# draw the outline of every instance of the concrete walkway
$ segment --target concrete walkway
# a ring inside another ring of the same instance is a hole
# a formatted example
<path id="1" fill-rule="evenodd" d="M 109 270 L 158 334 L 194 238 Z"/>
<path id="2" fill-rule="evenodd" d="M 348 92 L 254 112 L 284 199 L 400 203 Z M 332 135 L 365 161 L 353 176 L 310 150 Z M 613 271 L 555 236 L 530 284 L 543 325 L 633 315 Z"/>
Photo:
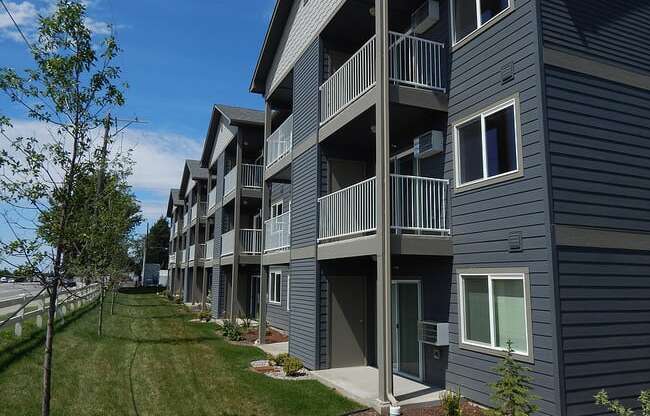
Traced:
<path id="1" fill-rule="evenodd" d="M 288 342 L 279 342 L 281 343 L 262 344 L 257 346 L 266 353 L 276 356 L 282 353 L 288 353 Z"/>
<path id="2" fill-rule="evenodd" d="M 335 389 L 344 396 L 370 407 L 377 407 L 378 383 L 378 371 L 375 367 L 352 367 L 313 371 L 313 375 L 324 384 Z M 441 395 L 445 390 L 441 388 L 432 387 L 410 379 L 394 375 L 393 380 L 395 396 L 401 406 L 424 404 L 433 404 L 440 400 Z"/>

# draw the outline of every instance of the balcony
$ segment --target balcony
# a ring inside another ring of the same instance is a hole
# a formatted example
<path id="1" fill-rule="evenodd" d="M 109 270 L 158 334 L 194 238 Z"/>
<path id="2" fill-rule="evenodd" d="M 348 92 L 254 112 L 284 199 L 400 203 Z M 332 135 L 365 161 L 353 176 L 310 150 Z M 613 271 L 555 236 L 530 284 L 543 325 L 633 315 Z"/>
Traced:
<path id="1" fill-rule="evenodd" d="M 189 248 L 188 259 L 190 262 L 195 260 L 196 256 L 196 247 L 195 245 L 191 245 Z"/>
<path id="2" fill-rule="evenodd" d="M 232 169 L 225 175 L 224 180 L 224 187 L 223 194 L 224 198 L 231 193 L 235 191 L 236 185 L 237 169 L 236 167 Z"/>
<path id="3" fill-rule="evenodd" d="M 445 92 L 445 83 L 443 79 L 443 56 L 444 44 L 395 32 L 389 32 L 389 79 L 391 83 L 418 88 L 441 91 Z M 320 86 L 321 114 L 321 124 L 325 123 L 337 115 L 353 102 L 376 85 L 376 37 L 374 36 L 364 45 L 326 81 Z"/>
<path id="4" fill-rule="evenodd" d="M 212 260 L 214 257 L 214 240 L 209 240 L 204 244 L 205 246 L 204 252 L 205 254 L 205 259 L 208 260 Z"/>
<path id="5" fill-rule="evenodd" d="M 290 115 L 283 123 L 267 140 L 266 153 L 266 166 L 267 168 L 271 166 L 288 154 L 291 150 L 292 146 L 293 130 L 293 115 Z"/>
<path id="6" fill-rule="evenodd" d="M 183 264 L 187 263 L 187 249 L 184 249 L 180 251 L 180 253 L 181 263 Z"/>
<path id="7" fill-rule="evenodd" d="M 209 210 L 213 209 L 216 205 L 217 201 L 217 188 L 215 187 L 209 192 L 208 201 L 208 210 Z"/>
<path id="8" fill-rule="evenodd" d="M 186 212 L 183 217 L 183 230 L 186 230 L 189 226 L 189 212 Z"/>
<path id="9" fill-rule="evenodd" d="M 240 250 L 241 254 L 252 255 L 257 255 L 261 254 L 261 230 L 251 229 L 240 229 Z"/>
<path id="10" fill-rule="evenodd" d="M 169 258 L 168 263 L 170 266 L 175 264 L 176 262 L 176 253 L 173 253 L 169 255 Z"/>
<path id="11" fill-rule="evenodd" d="M 246 188 L 261 188 L 262 184 L 263 172 L 263 165 L 246 164 L 242 164 L 242 176 L 241 180 L 242 182 L 242 186 Z"/>
<path id="12" fill-rule="evenodd" d="M 447 222 L 446 207 L 449 180 L 391 174 L 391 229 L 399 233 L 422 233 L 440 235 L 450 235 Z M 376 208 L 376 181 L 374 177 L 318 199 L 319 201 L 319 242 L 325 242 L 337 239 L 350 238 L 375 232 L 377 215 Z"/>
<path id="13" fill-rule="evenodd" d="M 265 253 L 287 250 L 290 245 L 290 223 L 291 215 L 289 210 L 288 212 L 270 219 L 265 222 Z"/>
<path id="14" fill-rule="evenodd" d="M 234 236 L 235 232 L 236 231 L 232 230 L 228 232 L 221 235 L 221 256 L 233 255 L 234 251 Z"/>
<path id="15" fill-rule="evenodd" d="M 208 203 L 206 202 L 198 202 L 192 207 L 191 212 L 191 221 L 194 222 L 198 219 L 203 219 L 206 217 L 207 213 L 207 209 Z"/>

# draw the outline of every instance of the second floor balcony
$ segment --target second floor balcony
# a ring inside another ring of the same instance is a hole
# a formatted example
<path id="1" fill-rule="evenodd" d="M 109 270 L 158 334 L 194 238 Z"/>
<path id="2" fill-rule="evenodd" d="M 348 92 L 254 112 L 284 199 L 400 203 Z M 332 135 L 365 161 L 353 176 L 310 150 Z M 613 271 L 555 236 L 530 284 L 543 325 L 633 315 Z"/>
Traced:
<path id="1" fill-rule="evenodd" d="M 293 115 L 291 115 L 280 125 L 272 135 L 268 137 L 266 147 L 266 166 L 267 168 L 271 166 L 288 154 L 291 150 L 293 137 Z"/>
<path id="2" fill-rule="evenodd" d="M 450 234 L 447 219 L 447 196 L 449 185 L 448 180 L 424 177 L 390 174 L 391 188 L 391 229 L 395 232 L 446 236 Z M 323 197 L 319 199 L 319 242 L 326 242 L 375 233 L 377 226 L 376 191 L 376 180 L 374 177 Z"/>
<path id="3" fill-rule="evenodd" d="M 444 92 L 446 83 L 444 77 L 443 58 L 444 44 L 437 42 L 413 36 L 390 31 L 389 36 L 389 79 L 392 84 Z M 325 123 L 334 117 L 348 106 L 376 85 L 376 37 L 374 36 L 354 54 L 326 81 L 320 86 L 321 114 L 321 124 Z"/>
<path id="4" fill-rule="evenodd" d="M 207 213 L 208 203 L 206 202 L 198 202 L 192 207 L 191 212 L 191 220 L 193 223 L 198 219 L 203 219 L 206 217 Z"/>
<path id="5" fill-rule="evenodd" d="M 239 239 L 240 246 L 239 253 L 245 255 L 257 255 L 261 254 L 261 230 L 257 229 L 239 229 L 240 237 L 240 241 Z M 234 254 L 235 248 L 235 229 L 221 235 L 221 257 Z"/>
<path id="6" fill-rule="evenodd" d="M 265 253 L 288 250 L 290 245 L 290 231 L 291 213 L 289 211 L 270 219 L 265 222 Z"/>

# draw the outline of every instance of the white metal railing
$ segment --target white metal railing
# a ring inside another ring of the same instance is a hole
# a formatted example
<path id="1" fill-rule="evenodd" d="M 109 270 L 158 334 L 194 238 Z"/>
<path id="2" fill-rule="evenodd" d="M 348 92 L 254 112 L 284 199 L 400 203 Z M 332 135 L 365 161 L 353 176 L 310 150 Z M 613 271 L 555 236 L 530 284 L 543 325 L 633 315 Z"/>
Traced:
<path id="1" fill-rule="evenodd" d="M 192 205 L 190 219 L 191 221 L 195 221 L 198 217 L 197 213 L 198 211 L 198 203 L 193 206 Z"/>
<path id="2" fill-rule="evenodd" d="M 187 249 L 184 249 L 180 251 L 181 255 L 181 263 L 186 263 L 187 261 L 186 252 L 187 254 Z"/>
<path id="3" fill-rule="evenodd" d="M 217 187 L 215 187 L 209 192 L 208 201 L 208 209 L 211 209 L 216 206 L 217 196 Z"/>
<path id="4" fill-rule="evenodd" d="M 235 190 L 236 185 L 237 167 L 235 167 L 232 169 L 225 175 L 224 180 L 224 188 L 223 195 L 224 197 L 228 195 Z"/>
<path id="5" fill-rule="evenodd" d="M 325 82 L 320 86 L 321 114 L 321 122 L 324 123 L 336 115 L 348 105 L 369 90 L 376 82 L 375 60 L 376 50 L 376 37 L 374 36 L 365 44 Z"/>
<path id="6" fill-rule="evenodd" d="M 449 180 L 391 174 L 391 228 L 395 230 L 408 231 L 434 232 L 448 235 L 450 231 L 448 227 L 446 209 Z M 351 237 L 376 231 L 376 198 L 375 179 L 374 177 L 323 197 L 319 198 L 319 241 L 325 241 L 336 238 Z"/>
<path id="7" fill-rule="evenodd" d="M 395 32 L 389 32 L 389 77 L 390 81 L 411 86 L 445 91 L 442 72 L 444 44 L 416 37 Z"/>
<path id="8" fill-rule="evenodd" d="M 188 261 L 194 261 L 196 256 L 196 247 L 195 245 L 191 245 L 189 248 L 188 255 Z"/>
<path id="9" fill-rule="evenodd" d="M 269 167 L 279 160 L 291 151 L 293 134 L 293 115 L 290 115 L 275 132 L 268 137 L 266 149 L 266 166 Z"/>
<path id="10" fill-rule="evenodd" d="M 205 251 L 205 259 L 208 260 L 213 259 L 214 255 L 214 239 L 207 241 L 205 245 L 206 246 Z"/>
<path id="11" fill-rule="evenodd" d="M 318 199 L 319 209 L 319 241 L 323 241 L 328 239 L 352 236 L 374 231 L 376 227 L 376 197 L 375 178 L 373 177 Z"/>
<path id="12" fill-rule="evenodd" d="M 20 337 L 22 334 L 23 322 L 28 319 L 35 318 L 38 327 L 42 328 L 47 319 L 47 314 L 50 309 L 49 296 L 47 292 L 44 293 L 32 300 L 17 314 L 13 318 L 9 319 L 0 320 L 0 328 L 13 324 L 14 326 L 14 335 Z M 72 289 L 68 292 L 61 289 L 55 306 L 57 318 L 62 318 L 69 310 L 73 311 L 92 301 L 98 297 L 99 293 L 99 284 L 94 284 Z M 31 296 L 25 294 L 4 300 L 0 300 L 0 310 L 4 311 L 8 317 L 31 299 Z"/>
<path id="13" fill-rule="evenodd" d="M 398 230 L 421 231 L 448 233 L 446 210 L 446 202 L 449 180 L 441 179 L 391 174 L 391 227 Z"/>
<path id="14" fill-rule="evenodd" d="M 207 215 L 208 206 L 208 202 L 202 201 L 197 204 L 198 208 L 198 218 L 205 218 Z"/>
<path id="15" fill-rule="evenodd" d="M 189 225 L 189 212 L 186 212 L 183 217 L 183 229 L 186 229 Z"/>
<path id="16" fill-rule="evenodd" d="M 445 44 L 395 32 L 389 32 L 389 78 L 391 82 L 414 87 L 444 91 L 443 66 L 443 53 Z M 365 44 L 325 82 L 320 86 L 321 114 L 321 124 L 328 121 L 375 85 L 376 81 L 376 37 L 374 36 Z"/>
<path id="17" fill-rule="evenodd" d="M 221 235 L 221 256 L 229 255 L 234 253 L 234 238 L 235 232 L 236 231 L 232 230 L 228 232 Z"/>
<path id="18" fill-rule="evenodd" d="M 254 188 L 261 188 L 262 184 L 263 170 L 263 165 L 246 164 L 242 164 L 242 177 L 241 179 L 243 187 Z"/>
<path id="19" fill-rule="evenodd" d="M 243 254 L 251 254 L 249 255 L 261 254 L 261 230 L 257 229 L 240 229 L 240 252 Z"/>
<path id="20" fill-rule="evenodd" d="M 288 249 L 290 245 L 290 224 L 291 214 L 289 210 L 283 214 L 270 219 L 265 222 L 265 242 L 264 246 L 265 252 L 279 251 Z"/>
<path id="21" fill-rule="evenodd" d="M 176 262 L 176 253 L 173 253 L 169 255 L 169 259 L 168 263 L 171 264 L 175 264 Z"/>
<path id="22" fill-rule="evenodd" d="M 197 245 L 196 255 L 196 259 L 201 260 L 203 260 L 207 257 L 205 256 L 206 250 L 206 243 L 201 243 Z"/>

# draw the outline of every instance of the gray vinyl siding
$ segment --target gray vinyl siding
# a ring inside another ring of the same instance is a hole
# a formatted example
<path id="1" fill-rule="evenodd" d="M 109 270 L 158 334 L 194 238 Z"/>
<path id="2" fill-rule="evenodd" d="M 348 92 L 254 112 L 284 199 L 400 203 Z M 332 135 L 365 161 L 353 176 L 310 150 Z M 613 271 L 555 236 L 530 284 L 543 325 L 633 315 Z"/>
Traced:
<path id="1" fill-rule="evenodd" d="M 287 312 L 287 286 L 289 269 L 283 266 L 282 270 L 281 286 L 280 305 L 269 303 L 267 303 L 267 319 L 271 326 L 278 328 L 284 331 L 289 331 L 289 321 L 290 315 L 288 310 Z M 270 274 L 270 267 L 265 278 L 268 279 Z"/>
<path id="2" fill-rule="evenodd" d="M 317 167 L 318 155 L 316 145 L 292 161 L 292 182 L 291 247 L 298 248 L 312 246 L 316 244 L 318 232 L 318 216 L 317 212 L 318 194 L 318 171 Z"/>
<path id="3" fill-rule="evenodd" d="M 447 386 L 454 389 L 460 387 L 462 394 L 482 404 L 490 404 L 490 383 L 496 381 L 494 368 L 500 360 L 496 356 L 472 351 L 459 347 L 457 270 L 461 268 L 491 268 L 528 267 L 530 275 L 533 347 L 534 362 L 526 365 L 531 369 L 534 392 L 539 398 L 540 414 L 559 415 L 555 327 L 553 271 L 549 238 L 548 187 L 541 117 L 541 88 L 538 75 L 540 62 L 536 2 L 532 0 L 516 0 L 513 12 L 466 44 L 452 52 L 449 106 L 449 118 L 451 123 L 478 112 L 515 94 L 519 94 L 523 152 L 523 177 L 462 192 L 452 191 L 452 227 L 454 254 L 454 274 L 451 287 L 449 363 L 446 376 Z M 452 132 L 449 128 L 444 174 L 454 182 Z M 511 232 L 521 232 L 523 236 L 523 251 L 510 253 L 507 240 Z M 511 64 L 514 68 L 514 80 L 503 82 L 501 68 Z"/>
<path id="4" fill-rule="evenodd" d="M 283 201 L 283 209 L 285 213 L 289 208 L 289 204 L 291 200 L 291 184 L 279 183 L 271 183 L 270 196 L 270 201 L 271 205 L 279 201 Z"/>
<path id="5" fill-rule="evenodd" d="M 319 317 L 318 319 L 319 325 L 318 337 L 319 341 L 319 348 L 318 352 L 319 356 L 319 364 L 321 369 L 329 367 L 328 358 L 328 345 L 329 341 L 328 326 L 328 316 L 329 294 L 329 287 L 327 279 L 324 273 L 319 273 L 319 283 L 320 289 L 319 294 L 320 298 Z"/>
<path id="6" fill-rule="evenodd" d="M 292 260 L 290 265 L 291 281 L 291 309 L 289 349 L 290 354 L 301 359 L 306 367 L 310 369 L 317 369 L 320 361 L 318 346 L 319 328 L 318 322 L 320 318 L 318 311 L 318 286 L 317 271 L 318 267 L 316 258 Z"/>
<path id="7" fill-rule="evenodd" d="M 212 312 L 214 317 L 222 317 L 224 313 L 225 309 L 225 287 L 221 270 L 220 266 L 216 265 L 211 269 L 213 270 L 212 281 Z"/>
<path id="8" fill-rule="evenodd" d="M 293 120 L 294 125 L 293 140 L 293 146 L 295 147 L 317 132 L 319 125 L 319 107 L 320 67 L 320 43 L 317 39 L 310 46 L 296 64 L 294 71 Z"/>
<path id="9" fill-rule="evenodd" d="M 544 46 L 602 62 L 646 73 L 650 71 L 650 24 L 650 4 L 646 1 L 611 0 L 542 0 L 542 15 Z"/>
<path id="10" fill-rule="evenodd" d="M 545 70 L 547 98 L 547 111 L 552 171 L 554 222 L 558 224 L 623 230 L 633 232 L 650 232 L 650 137 L 650 92 L 553 67 L 547 66 Z"/>
<path id="11" fill-rule="evenodd" d="M 603 411 L 594 405 L 593 395 L 601 389 L 606 389 L 611 398 L 620 400 L 627 406 L 638 407 L 636 400 L 641 390 L 650 389 L 650 252 L 561 247 L 558 251 L 561 323 L 567 408 L 567 416 L 600 415 Z"/>

